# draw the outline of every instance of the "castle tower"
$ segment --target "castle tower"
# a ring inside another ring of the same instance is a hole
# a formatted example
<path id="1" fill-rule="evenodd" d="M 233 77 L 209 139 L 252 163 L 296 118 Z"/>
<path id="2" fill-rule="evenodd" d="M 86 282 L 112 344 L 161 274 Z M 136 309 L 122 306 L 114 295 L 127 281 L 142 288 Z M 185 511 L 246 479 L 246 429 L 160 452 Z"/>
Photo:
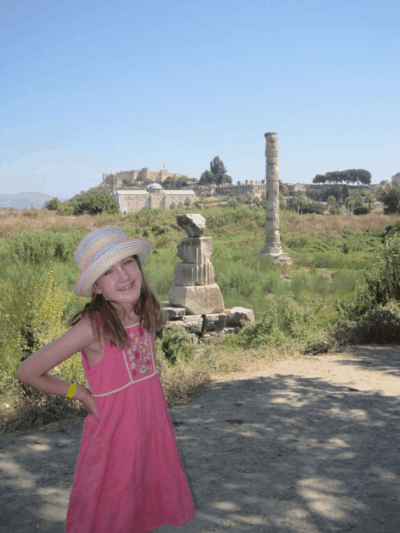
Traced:
<path id="1" fill-rule="evenodd" d="M 276 131 L 265 133 L 266 143 L 266 148 L 265 152 L 266 158 L 266 244 L 260 253 L 264 256 L 268 256 L 281 263 L 292 263 L 288 254 L 283 253 L 280 240 L 279 202 L 279 180 L 278 157 L 278 140 Z"/>

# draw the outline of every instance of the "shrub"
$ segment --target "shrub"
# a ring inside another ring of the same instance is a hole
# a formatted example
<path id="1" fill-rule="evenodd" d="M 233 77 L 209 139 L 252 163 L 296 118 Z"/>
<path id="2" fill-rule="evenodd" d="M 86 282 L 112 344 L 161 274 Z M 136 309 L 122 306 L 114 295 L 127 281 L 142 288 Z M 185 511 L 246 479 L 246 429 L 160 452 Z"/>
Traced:
<path id="1" fill-rule="evenodd" d="M 103 194 L 97 194 L 93 195 L 78 199 L 74 202 L 75 206 L 74 215 L 80 215 L 86 213 L 93 215 L 101 213 L 117 214 L 120 212 L 118 203 L 115 198 L 109 195 Z"/>
<path id="2" fill-rule="evenodd" d="M 370 210 L 367 206 L 361 205 L 356 207 L 355 206 L 353 213 L 356 215 L 364 215 L 369 213 L 370 211 Z"/>
<path id="3" fill-rule="evenodd" d="M 240 331 L 236 339 L 227 338 L 226 344 L 235 344 L 247 349 L 256 348 L 262 345 L 281 346 L 284 342 L 284 337 L 278 328 L 277 319 L 275 314 L 264 313 L 259 320 L 245 325 Z"/>
<path id="4" fill-rule="evenodd" d="M 366 282 L 366 287 L 358 293 L 357 303 L 361 313 L 366 309 L 380 305 L 384 305 L 391 300 L 400 301 L 400 233 L 386 240 L 381 249 L 376 255 L 373 263 L 369 269 L 365 272 Z"/>
<path id="5" fill-rule="evenodd" d="M 400 220 L 398 221 L 397 221 L 393 224 L 390 225 L 385 228 L 385 237 L 390 237 L 399 233 L 400 231 Z"/>
<path id="6" fill-rule="evenodd" d="M 383 344 L 398 343 L 400 338 L 400 302 L 392 300 L 384 305 L 378 305 L 376 308 L 370 309 L 358 320 L 347 319 L 339 323 L 334 330 L 334 338 L 341 344 Z"/>
<path id="7" fill-rule="evenodd" d="M 161 343 L 160 347 L 165 357 L 170 364 L 175 365 L 178 359 L 185 361 L 189 361 L 193 359 L 195 350 L 195 346 L 190 343 L 190 338 L 186 330 L 180 327 L 173 327 L 169 328 L 163 328 L 160 339 Z"/>
<path id="8" fill-rule="evenodd" d="M 54 278 L 53 272 L 51 270 L 38 277 L 37 273 L 24 275 L 15 285 L 10 281 L 4 282 L 0 289 L 0 301 L 1 305 L 0 322 L 0 370 L 7 374 L 14 374 L 23 359 L 43 346 L 56 339 L 66 331 L 67 327 L 63 319 L 64 312 L 72 295 L 65 294 L 58 286 Z M 80 363 L 76 357 L 60 364 L 55 371 L 64 376 L 83 377 Z"/>
<path id="9" fill-rule="evenodd" d="M 307 355 L 308 354 L 314 355 L 326 353 L 332 348 L 333 344 L 333 339 L 330 338 L 327 333 L 323 332 L 310 335 L 304 343 L 302 350 L 301 350 L 303 354 Z"/>
<path id="10" fill-rule="evenodd" d="M 279 346 L 283 345 L 287 339 L 303 340 L 308 336 L 313 312 L 312 308 L 306 305 L 297 303 L 291 294 L 283 294 L 275 297 L 270 306 L 270 310 L 262 314 L 259 320 L 247 324 L 241 329 L 236 338 L 228 338 L 226 342 L 229 345 L 235 345 L 244 348 L 255 348 L 262 345 Z"/>
<path id="11" fill-rule="evenodd" d="M 54 197 L 54 198 L 48 201 L 44 204 L 43 208 L 49 210 L 58 210 L 61 204 L 60 200 L 56 197 Z"/>
<path id="12" fill-rule="evenodd" d="M 289 294 L 284 294 L 277 297 L 273 303 L 273 310 L 277 317 L 278 329 L 286 335 L 294 339 L 299 340 L 306 338 L 309 333 L 310 326 L 314 313 L 312 307 L 298 302 Z"/>

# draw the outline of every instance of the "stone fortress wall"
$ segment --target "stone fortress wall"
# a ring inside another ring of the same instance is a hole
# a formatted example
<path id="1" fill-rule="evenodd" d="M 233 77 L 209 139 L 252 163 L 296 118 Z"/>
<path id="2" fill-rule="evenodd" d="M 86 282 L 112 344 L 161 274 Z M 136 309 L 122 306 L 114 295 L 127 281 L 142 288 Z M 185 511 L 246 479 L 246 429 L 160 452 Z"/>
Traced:
<path id="1" fill-rule="evenodd" d="M 122 181 L 125 180 L 131 181 L 133 183 L 137 181 L 149 180 L 153 182 L 162 183 L 169 177 L 173 176 L 178 178 L 181 177 L 187 177 L 181 174 L 169 172 L 165 169 L 158 171 L 150 171 L 148 167 L 145 167 L 139 170 L 122 171 L 114 174 L 108 173 L 102 173 L 102 181 L 109 184 L 112 184 L 112 177 L 115 176 L 116 181 L 116 185 L 122 185 Z"/>
<path id="2" fill-rule="evenodd" d="M 261 198 L 262 193 L 265 193 L 266 189 L 266 183 L 264 179 L 260 182 L 250 180 L 246 180 L 243 184 L 239 181 L 236 185 L 234 184 L 225 184 L 220 186 L 216 186 L 214 192 L 215 196 L 241 195 L 247 195 L 253 197 L 257 197 Z"/>

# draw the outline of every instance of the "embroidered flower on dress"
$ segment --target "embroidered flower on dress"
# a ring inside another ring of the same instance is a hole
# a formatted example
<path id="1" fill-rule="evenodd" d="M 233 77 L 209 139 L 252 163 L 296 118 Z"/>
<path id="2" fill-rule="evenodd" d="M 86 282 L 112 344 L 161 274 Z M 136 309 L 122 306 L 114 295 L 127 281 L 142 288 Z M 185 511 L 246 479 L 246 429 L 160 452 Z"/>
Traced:
<path id="1" fill-rule="evenodd" d="M 147 370 L 148 369 L 147 366 L 143 365 L 140 369 L 141 374 L 142 373 L 145 373 Z"/>

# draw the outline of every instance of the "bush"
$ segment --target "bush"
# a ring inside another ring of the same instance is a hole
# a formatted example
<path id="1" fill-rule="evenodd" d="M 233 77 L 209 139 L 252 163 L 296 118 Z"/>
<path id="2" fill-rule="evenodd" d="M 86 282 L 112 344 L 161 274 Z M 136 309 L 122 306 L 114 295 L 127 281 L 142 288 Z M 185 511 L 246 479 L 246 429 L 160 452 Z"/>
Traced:
<path id="1" fill-rule="evenodd" d="M 312 308 L 306 305 L 297 303 L 290 294 L 283 294 L 275 297 L 271 304 L 269 312 L 263 313 L 260 319 L 247 324 L 243 327 L 235 338 L 228 338 L 225 344 L 239 346 L 243 348 L 254 348 L 264 345 L 268 345 L 276 347 L 283 345 L 288 339 L 300 341 L 305 339 L 309 333 L 313 312 Z"/>
<path id="2" fill-rule="evenodd" d="M 307 337 L 314 314 L 313 307 L 296 302 L 290 294 L 284 294 L 277 297 L 273 303 L 273 308 L 276 315 L 279 329 L 282 332 L 286 335 L 296 340 L 302 340 Z"/>
<path id="3" fill-rule="evenodd" d="M 303 354 L 308 355 L 306 354 L 314 355 L 326 353 L 332 348 L 333 344 L 333 339 L 330 338 L 327 333 L 323 332 L 321 333 L 313 334 L 309 336 L 305 342 L 303 347 L 301 351 Z"/>
<path id="4" fill-rule="evenodd" d="M 369 307 L 374 307 L 378 305 L 384 305 L 391 300 L 400 301 L 400 235 L 398 234 L 385 241 L 379 253 L 376 254 L 373 265 L 365 273 L 367 287 L 360 293 L 359 300 L 361 306 L 366 305 Z"/>
<path id="5" fill-rule="evenodd" d="M 175 365 L 179 359 L 187 362 L 193 359 L 195 350 L 195 346 L 190 343 L 190 338 L 186 330 L 180 327 L 173 327 L 169 328 L 163 328 L 160 339 L 161 344 L 160 345 L 162 351 L 165 357 L 170 364 Z"/>
<path id="6" fill-rule="evenodd" d="M 63 319 L 63 314 L 72 296 L 64 293 L 58 286 L 54 278 L 53 271 L 51 270 L 38 277 L 37 273 L 24 275 L 15 285 L 10 281 L 4 282 L 0 289 L 0 301 L 1 305 L 0 322 L 0 371 L 10 375 L 15 373 L 22 360 L 35 351 L 59 337 L 66 331 L 67 327 Z M 55 371 L 62 375 L 83 376 L 81 365 L 77 365 L 76 360 L 69 360 L 62 363 Z"/>
<path id="7" fill-rule="evenodd" d="M 277 319 L 275 314 L 264 313 L 259 320 L 245 325 L 240 331 L 236 339 L 227 338 L 226 344 L 235 344 L 247 349 L 256 348 L 262 345 L 281 346 L 284 342 L 284 337 L 278 328 Z"/>
<path id="8" fill-rule="evenodd" d="M 393 224 L 386 227 L 385 230 L 385 238 L 390 237 L 399 233 L 400 231 L 400 220 Z"/>
<path id="9" fill-rule="evenodd" d="M 367 206 L 361 205 L 360 206 L 356 206 L 353 211 L 354 215 L 362 215 L 367 214 L 371 211 L 370 210 Z"/>
<path id="10" fill-rule="evenodd" d="M 400 303 L 397 301 L 391 301 L 383 305 L 379 305 L 375 308 L 367 311 L 364 316 L 357 320 L 346 319 L 338 324 L 335 329 L 334 334 L 335 339 L 342 345 L 351 344 L 383 344 L 398 343 L 400 338 Z"/>
<path id="11" fill-rule="evenodd" d="M 58 210 L 59 206 L 60 208 L 61 203 L 58 199 L 57 197 L 54 198 L 48 201 L 44 204 L 43 208 L 49 210 Z"/>
<path id="12" fill-rule="evenodd" d="M 311 203 L 304 206 L 303 207 L 303 214 L 317 214 L 321 215 L 326 209 L 326 205 L 321 203 L 315 202 L 311 202 Z"/>
<path id="13" fill-rule="evenodd" d="M 74 210 L 74 215 L 80 215 L 86 213 L 91 215 L 95 215 L 101 213 L 118 214 L 120 211 L 118 203 L 113 196 L 108 195 L 104 194 L 94 194 L 96 195 L 87 196 L 83 198 L 79 199 L 74 202 L 75 207 Z"/>

